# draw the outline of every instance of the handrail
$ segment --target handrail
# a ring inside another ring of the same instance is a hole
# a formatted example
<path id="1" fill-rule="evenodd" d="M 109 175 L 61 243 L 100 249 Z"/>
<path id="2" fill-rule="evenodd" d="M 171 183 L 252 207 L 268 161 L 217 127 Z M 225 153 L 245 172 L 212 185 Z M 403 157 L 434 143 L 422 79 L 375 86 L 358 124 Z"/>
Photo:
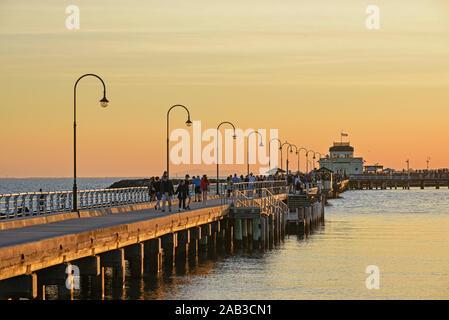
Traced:
<path id="1" fill-rule="evenodd" d="M 6 194 L 0 195 L 0 220 L 5 219 L 13 219 L 40 216 L 68 212 L 72 211 L 73 191 L 58 191 L 56 192 L 35 192 Z M 129 188 L 98 189 L 82 190 L 78 191 L 78 208 L 83 210 L 97 208 L 114 207 L 131 204 L 148 203 L 152 202 L 148 187 L 127 187 Z M 284 180 L 277 180 L 273 181 L 261 181 L 234 183 L 230 192 L 238 191 L 256 193 L 262 188 L 271 188 L 274 192 L 281 190 L 286 184 Z M 227 203 L 228 200 L 228 190 L 222 187 L 220 198 Z M 212 185 L 208 194 L 216 194 Z"/>

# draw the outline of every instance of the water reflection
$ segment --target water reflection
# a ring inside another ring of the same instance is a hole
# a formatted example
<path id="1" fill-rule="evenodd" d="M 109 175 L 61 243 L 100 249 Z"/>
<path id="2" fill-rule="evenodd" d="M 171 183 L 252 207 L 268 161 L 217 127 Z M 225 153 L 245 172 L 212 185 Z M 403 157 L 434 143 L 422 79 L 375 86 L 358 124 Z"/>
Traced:
<path id="1" fill-rule="evenodd" d="M 285 242 L 271 250 L 260 251 L 236 250 L 232 253 L 221 250 L 210 251 L 173 268 L 165 268 L 158 276 L 145 274 L 143 278 L 126 278 L 123 287 L 113 283 L 111 269 L 105 272 L 105 299 L 449 299 L 449 190 L 413 190 L 389 190 L 353 191 L 343 194 L 344 199 L 331 200 L 332 206 L 326 208 L 326 224 L 319 227 L 311 234 L 300 236 L 291 235 L 285 238 Z M 88 278 L 74 295 L 74 299 L 101 299 L 101 294 L 95 288 L 93 280 Z M 369 290 L 364 286 L 367 275 L 364 271 L 369 264 L 380 267 L 380 290 Z M 50 286 L 46 290 L 48 299 L 58 299 L 58 287 Z"/>

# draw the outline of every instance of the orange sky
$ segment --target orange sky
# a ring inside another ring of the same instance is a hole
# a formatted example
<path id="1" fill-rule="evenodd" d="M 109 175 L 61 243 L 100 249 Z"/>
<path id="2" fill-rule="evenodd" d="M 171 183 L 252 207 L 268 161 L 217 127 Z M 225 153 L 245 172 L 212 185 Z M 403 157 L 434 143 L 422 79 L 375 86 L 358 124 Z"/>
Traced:
<path id="1" fill-rule="evenodd" d="M 82 0 L 74 1 L 81 11 L 81 29 L 76 31 L 65 29 L 65 7 L 72 2 L 58 0 L 36 1 L 27 0 L 17 1 L 2 0 L 0 4 L 0 134 L 1 140 L 0 177 L 70 177 L 72 173 L 72 139 L 73 83 L 83 73 L 98 73 L 105 80 L 111 105 L 103 110 L 97 104 L 102 95 L 100 83 L 93 79 L 83 79 L 78 88 L 78 176 L 142 176 L 160 174 L 165 166 L 165 114 L 170 105 L 181 103 L 189 107 L 193 120 L 201 120 L 203 128 L 215 128 L 220 121 L 232 121 L 240 128 L 277 128 L 281 139 L 325 154 L 333 141 L 339 141 L 341 131 L 347 132 L 357 155 L 365 158 L 369 164 L 376 162 L 398 169 L 405 168 L 405 160 L 410 159 L 411 168 L 424 168 L 429 155 L 431 168 L 449 167 L 449 136 L 447 122 L 449 115 L 449 5 L 446 0 L 410 1 L 317 0 L 313 1 L 286 0 L 192 1 Z M 381 11 L 381 31 L 370 31 L 365 28 L 365 9 L 368 4 L 378 4 Z M 172 113 L 172 128 L 184 127 L 185 115 L 179 109 Z M 172 167 L 172 172 L 205 170 L 213 174 L 215 166 Z M 223 166 L 224 170 L 246 171 L 246 165 L 232 167 Z M 291 165 L 296 169 L 296 158 Z"/>

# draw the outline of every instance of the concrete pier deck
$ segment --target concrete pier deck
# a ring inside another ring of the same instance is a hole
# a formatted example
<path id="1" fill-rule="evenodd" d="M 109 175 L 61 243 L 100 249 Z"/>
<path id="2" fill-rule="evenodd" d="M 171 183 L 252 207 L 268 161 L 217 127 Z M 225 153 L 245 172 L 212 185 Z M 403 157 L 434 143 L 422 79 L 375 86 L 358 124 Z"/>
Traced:
<path id="1" fill-rule="evenodd" d="M 73 260 L 93 255 L 134 244 L 166 234 L 175 232 L 222 219 L 229 205 L 221 205 L 221 199 L 208 200 L 206 207 L 201 203 L 191 203 L 191 210 L 177 213 L 177 206 L 172 206 L 172 212 L 150 209 L 137 211 L 117 213 L 87 218 L 72 219 L 56 222 L 0 231 L 0 280 L 6 279 Z"/>
<path id="2" fill-rule="evenodd" d="M 142 276 L 146 272 L 159 274 L 163 268 L 169 268 L 205 253 L 221 249 L 231 253 L 234 247 L 253 250 L 271 249 L 282 240 L 285 234 L 286 219 L 289 209 L 285 202 L 288 196 L 287 186 L 270 189 L 265 188 L 237 191 L 229 198 L 214 196 L 207 200 L 207 204 L 191 202 L 190 210 L 178 212 L 178 205 L 174 203 L 171 211 L 154 210 L 154 203 L 145 203 L 106 208 L 95 208 L 81 212 L 73 212 L 49 215 L 45 217 L 31 218 L 36 220 L 23 228 L 19 222 L 0 231 L 0 297 L 9 297 L 44 298 L 47 285 L 57 284 L 62 299 L 74 290 L 67 288 L 68 271 L 75 270 L 82 276 L 93 277 L 95 283 L 104 283 L 105 268 L 112 268 L 114 281 L 119 285 L 124 283 L 125 276 Z M 125 272 L 125 260 L 129 263 L 130 269 Z M 4 224 L 12 223 L 5 220 Z"/>

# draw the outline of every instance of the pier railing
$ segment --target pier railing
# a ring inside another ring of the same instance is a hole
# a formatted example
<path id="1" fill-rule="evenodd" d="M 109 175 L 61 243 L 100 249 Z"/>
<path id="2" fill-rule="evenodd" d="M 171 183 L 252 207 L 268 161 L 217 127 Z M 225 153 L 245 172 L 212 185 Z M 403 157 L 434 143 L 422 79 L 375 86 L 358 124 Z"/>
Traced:
<path id="1" fill-rule="evenodd" d="M 73 203 L 73 195 L 72 191 L 60 191 L 56 192 L 38 192 L 28 193 L 6 194 L 0 195 L 0 220 L 22 218 L 54 214 L 72 211 Z M 148 203 L 152 201 L 148 187 L 130 187 L 128 188 L 105 189 L 89 190 L 80 190 L 78 193 L 78 209 L 83 210 L 98 208 L 114 207 L 131 204 Z M 285 192 L 285 188 L 286 184 L 284 180 L 278 180 L 274 181 L 265 181 L 233 183 L 231 194 L 236 190 L 254 193 L 259 193 L 262 188 L 270 189 L 272 193 L 278 193 Z M 230 195 L 228 192 L 227 185 L 221 187 L 219 195 L 221 199 L 228 199 Z M 209 195 L 216 194 L 215 186 L 210 186 Z"/>
<path id="2" fill-rule="evenodd" d="M 243 207 L 260 208 L 262 213 L 271 214 L 274 208 L 278 208 L 284 212 L 288 212 L 288 206 L 281 200 L 272 192 L 274 187 L 270 188 L 265 188 L 261 188 L 256 190 L 245 189 L 241 190 L 235 190 L 232 196 L 229 200 L 232 202 L 235 207 Z M 277 194 L 287 193 L 288 189 L 284 182 L 283 186 L 278 187 Z"/>
<path id="3" fill-rule="evenodd" d="M 399 174 L 369 174 L 349 175 L 349 179 L 353 181 L 372 180 L 387 180 L 398 181 L 419 180 L 449 180 L 449 173 L 443 173 L 439 174 L 431 173 L 409 173 L 411 174 L 404 173 Z"/>
<path id="4" fill-rule="evenodd" d="M 0 195 L 0 219 L 11 219 L 35 216 L 39 216 L 57 213 L 68 212 L 72 210 L 73 204 L 73 195 L 72 191 L 59 191 L 57 192 L 42 192 L 28 193 L 8 194 Z M 147 187 L 132 187 L 130 188 L 104 189 L 94 190 L 82 190 L 78 192 L 79 209 L 85 209 L 111 207 L 129 204 L 142 203 L 150 201 L 149 191 Z"/>

